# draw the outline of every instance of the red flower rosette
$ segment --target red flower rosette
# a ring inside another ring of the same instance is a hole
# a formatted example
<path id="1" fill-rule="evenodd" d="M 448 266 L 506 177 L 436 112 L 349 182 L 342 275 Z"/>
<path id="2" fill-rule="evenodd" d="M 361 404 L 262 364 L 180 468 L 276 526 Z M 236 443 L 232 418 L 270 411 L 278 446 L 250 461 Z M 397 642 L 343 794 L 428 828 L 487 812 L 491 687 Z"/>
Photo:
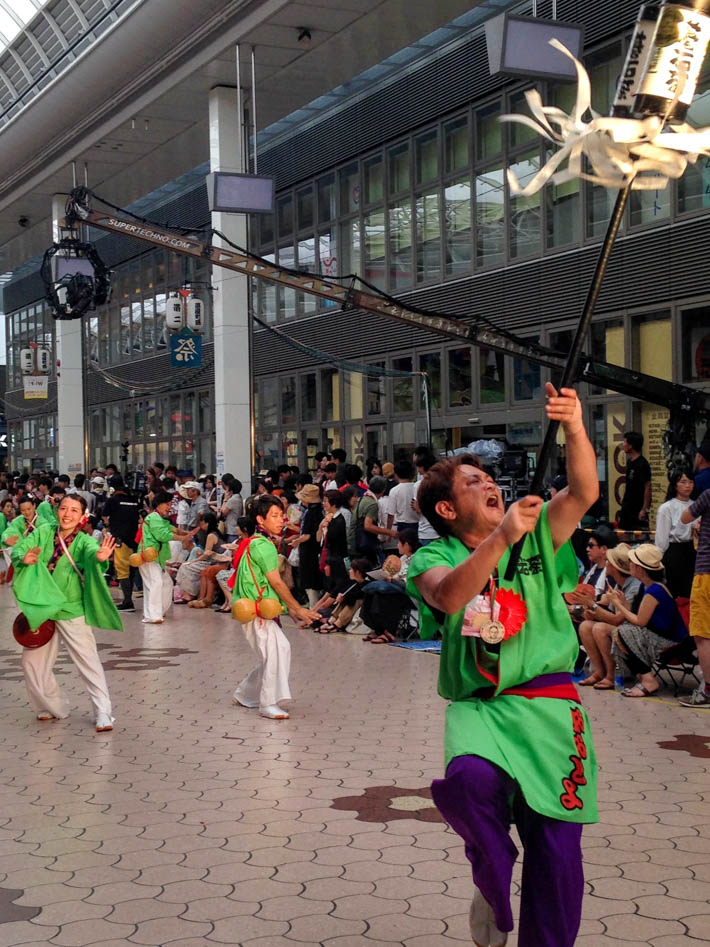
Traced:
<path id="1" fill-rule="evenodd" d="M 496 591 L 495 602 L 500 608 L 498 619 L 505 627 L 505 641 L 520 632 L 527 618 L 527 607 L 525 602 L 519 594 L 508 588 L 503 588 Z"/>

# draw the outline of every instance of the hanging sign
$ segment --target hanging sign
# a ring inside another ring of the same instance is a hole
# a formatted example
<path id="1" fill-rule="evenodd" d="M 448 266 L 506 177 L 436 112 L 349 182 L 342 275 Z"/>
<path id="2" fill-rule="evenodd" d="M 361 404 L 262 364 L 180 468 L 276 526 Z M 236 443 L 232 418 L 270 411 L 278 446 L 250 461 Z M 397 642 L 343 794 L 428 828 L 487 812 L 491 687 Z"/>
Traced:
<path id="1" fill-rule="evenodd" d="M 24 395 L 25 400 L 38 399 L 48 399 L 48 382 L 49 380 L 47 375 L 27 375 L 23 377 Z"/>
<path id="2" fill-rule="evenodd" d="M 178 333 L 170 337 L 170 367 L 192 367 L 197 368 L 201 366 L 202 358 L 202 337 L 198 335 L 188 328 L 184 328 Z"/>

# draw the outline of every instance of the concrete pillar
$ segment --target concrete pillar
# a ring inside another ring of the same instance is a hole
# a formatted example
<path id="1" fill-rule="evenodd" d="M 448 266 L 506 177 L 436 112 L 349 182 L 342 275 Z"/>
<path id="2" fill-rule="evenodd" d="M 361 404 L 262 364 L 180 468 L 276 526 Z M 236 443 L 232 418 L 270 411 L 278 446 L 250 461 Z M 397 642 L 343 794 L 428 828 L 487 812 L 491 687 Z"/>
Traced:
<path id="1" fill-rule="evenodd" d="M 215 265 L 212 270 L 212 281 L 214 286 L 215 418 L 217 473 L 230 472 L 243 482 L 246 497 L 250 491 L 252 459 L 251 375 L 248 300 L 248 278 Z M 238 106 L 236 89 L 216 86 L 209 95 L 210 151 L 211 171 L 227 171 L 241 173 L 245 171 L 242 143 L 242 110 Z M 212 226 L 223 233 L 238 246 L 245 247 L 247 242 L 247 215 L 212 212 Z M 222 243 L 215 237 L 215 246 Z"/>
<path id="2" fill-rule="evenodd" d="M 77 473 L 85 470 L 85 432 L 82 343 L 83 319 L 56 321 L 57 393 L 58 402 L 56 439 L 57 445 L 57 467 L 60 473 L 65 473 L 72 477 Z M 57 242 L 60 238 L 60 221 L 64 220 L 66 195 L 55 195 L 52 204 L 53 238 Z"/>

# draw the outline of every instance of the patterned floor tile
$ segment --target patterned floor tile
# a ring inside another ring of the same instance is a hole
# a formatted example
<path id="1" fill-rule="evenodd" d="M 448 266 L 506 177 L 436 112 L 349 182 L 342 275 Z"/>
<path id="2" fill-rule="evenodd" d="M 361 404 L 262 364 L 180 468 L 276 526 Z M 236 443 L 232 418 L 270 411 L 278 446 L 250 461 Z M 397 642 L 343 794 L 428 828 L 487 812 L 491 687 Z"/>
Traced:
<path id="1" fill-rule="evenodd" d="M 291 720 L 275 723 L 231 705 L 231 691 L 252 660 L 245 643 L 229 620 L 178 612 L 147 638 L 137 616 L 127 616 L 127 634 L 98 633 L 118 718 L 113 732 L 95 740 L 82 686 L 68 661 L 61 664 L 60 682 L 75 707 L 69 720 L 40 728 L 27 707 L 22 683 L 15 674 L 0 682 L 3 723 L 0 739 L 0 891 L 9 892 L 11 909 L 31 911 L 34 918 L 0 920 L 0 947 L 31 943 L 65 947 L 146 945 L 280 947 L 301 943 L 331 947 L 451 947 L 470 942 L 466 916 L 472 891 L 471 870 L 458 837 L 430 810 L 435 822 L 396 808 L 396 798 L 425 793 L 431 779 L 441 775 L 444 703 L 435 696 L 438 657 L 393 649 L 368 649 L 346 635 L 324 639 L 286 626 L 293 648 Z M 700 714 L 681 715 L 672 700 L 621 708 L 614 695 L 582 695 L 590 710 L 600 766 L 600 824 L 586 828 L 583 841 L 588 887 L 577 947 L 612 947 L 634 943 L 663 947 L 710 940 L 710 759 L 690 755 L 676 735 L 693 730 L 697 747 L 710 742 L 710 719 Z M 512 904 L 519 911 L 520 864 L 515 866 Z M 0 587 L 1 608 L 10 594 Z M 0 661 L 17 661 L 14 651 Z M 333 703 L 338 715 L 324 712 Z"/>

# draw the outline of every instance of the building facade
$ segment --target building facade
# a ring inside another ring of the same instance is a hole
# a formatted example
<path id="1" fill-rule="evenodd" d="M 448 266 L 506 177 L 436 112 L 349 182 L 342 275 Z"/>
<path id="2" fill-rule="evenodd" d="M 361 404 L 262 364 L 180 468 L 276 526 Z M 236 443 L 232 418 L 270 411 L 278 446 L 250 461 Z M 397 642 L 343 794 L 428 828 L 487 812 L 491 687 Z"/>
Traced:
<path id="1" fill-rule="evenodd" d="M 472 321 L 484 320 L 562 353 L 568 351 L 615 195 L 587 182 L 573 181 L 526 198 L 511 196 L 504 176 L 507 167 L 525 184 L 547 158 L 546 145 L 525 126 L 500 123 L 502 114 L 526 112 L 524 93 L 533 81 L 490 76 L 482 24 L 448 41 L 432 40 L 431 52 L 300 126 L 266 137 L 259 154 L 259 172 L 276 176 L 276 213 L 251 220 L 250 248 L 268 260 L 331 277 L 352 274 L 409 303 Z M 465 345 L 369 313 L 340 307 L 301 292 L 252 279 L 254 403 L 254 466 L 256 470 L 284 462 L 307 467 L 317 450 L 343 446 L 354 461 L 403 457 L 430 435 L 436 450 L 456 449 L 480 438 L 503 438 L 533 466 L 543 433 L 542 389 L 549 370 L 481 347 Z M 88 465 L 117 461 L 127 441 L 129 464 L 139 469 L 158 459 L 200 472 L 215 470 L 209 267 L 124 238 L 94 234 L 102 258 L 114 269 L 112 300 L 84 321 Z M 704 282 L 704 256 L 710 232 L 710 161 L 702 159 L 665 190 L 633 192 L 616 246 L 587 348 L 596 358 L 703 389 L 710 378 L 710 292 Z M 55 388 L 41 411 L 22 400 L 18 351 L 31 340 L 53 345 L 54 331 L 37 274 L 29 269 L 4 286 L 8 363 L 7 390 L 10 469 L 55 465 L 56 453 Z M 660 442 L 668 413 L 663 407 L 583 384 L 581 389 L 608 513 L 614 515 L 624 484 L 623 431 L 642 430 L 654 472 L 654 507 L 664 499 L 666 481 Z M 596 0 L 558 0 L 556 15 L 585 25 L 584 60 L 590 75 L 594 110 L 608 114 L 639 3 L 625 0 L 599 8 Z M 199 371 L 169 369 L 165 315 L 167 293 L 193 281 L 207 308 L 203 364 Z M 210 222 L 201 170 L 172 186 L 170 200 L 151 195 L 150 219 L 198 228 Z M 710 68 L 705 68 L 689 118 L 697 126 L 710 125 Z M 575 84 L 537 82 L 544 102 L 570 110 L 575 100 Z M 551 3 L 538 3 L 538 15 L 551 15 Z"/>

